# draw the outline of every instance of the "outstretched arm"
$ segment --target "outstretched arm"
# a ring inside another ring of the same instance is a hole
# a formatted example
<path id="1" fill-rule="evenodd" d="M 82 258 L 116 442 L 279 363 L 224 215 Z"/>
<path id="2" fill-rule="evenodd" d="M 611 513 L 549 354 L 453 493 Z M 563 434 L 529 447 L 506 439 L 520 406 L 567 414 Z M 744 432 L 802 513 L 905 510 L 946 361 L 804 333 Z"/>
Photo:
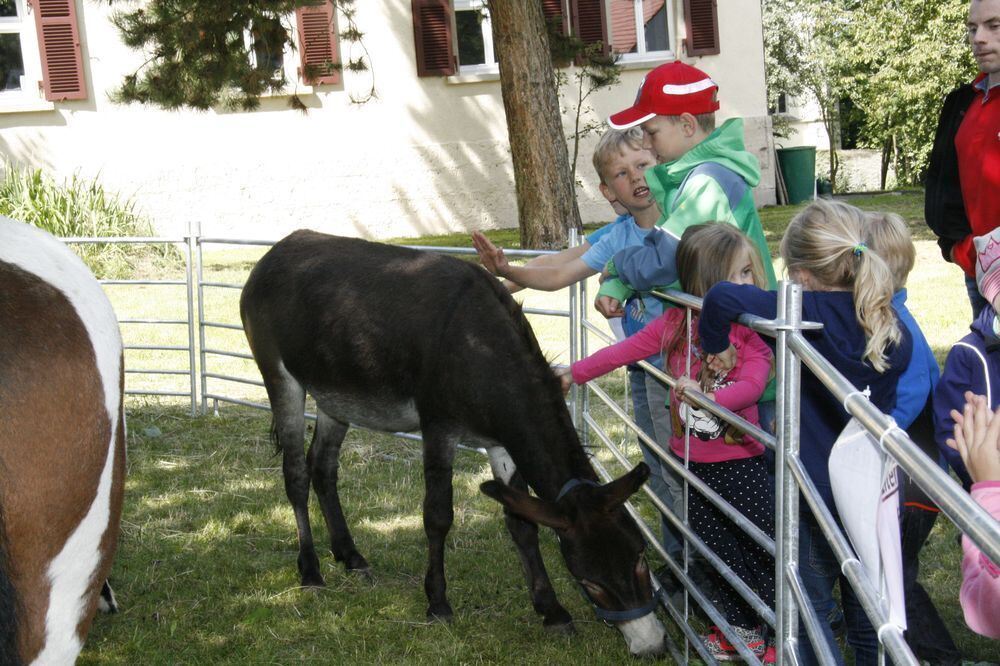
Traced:
<path id="1" fill-rule="evenodd" d="M 560 289 L 592 275 L 596 272 L 588 266 L 577 256 L 561 262 L 531 262 L 522 266 L 510 264 L 501 248 L 496 247 L 489 239 L 479 232 L 474 232 L 472 236 L 473 244 L 484 267 L 492 273 L 509 280 L 523 287 L 549 291 Z M 576 253 L 576 247 L 566 252 Z"/>

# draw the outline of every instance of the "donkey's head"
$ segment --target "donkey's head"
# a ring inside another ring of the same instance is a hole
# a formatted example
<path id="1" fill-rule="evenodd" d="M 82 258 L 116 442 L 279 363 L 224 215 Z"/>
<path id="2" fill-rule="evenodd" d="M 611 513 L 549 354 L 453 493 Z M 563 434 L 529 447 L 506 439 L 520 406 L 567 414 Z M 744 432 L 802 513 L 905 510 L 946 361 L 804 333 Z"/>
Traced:
<path id="1" fill-rule="evenodd" d="M 541 500 L 497 481 L 488 481 L 481 485 L 482 492 L 501 503 L 512 512 L 528 520 L 554 529 L 559 538 L 561 550 L 568 568 L 592 603 L 598 617 L 616 626 L 623 634 L 633 656 L 658 656 L 664 651 L 664 628 L 655 615 L 655 603 L 649 570 L 644 556 L 645 542 L 637 526 L 623 506 L 625 501 L 640 488 L 651 471 L 641 462 L 636 468 L 608 484 L 600 485 L 587 481 L 567 483 L 555 502 Z"/>

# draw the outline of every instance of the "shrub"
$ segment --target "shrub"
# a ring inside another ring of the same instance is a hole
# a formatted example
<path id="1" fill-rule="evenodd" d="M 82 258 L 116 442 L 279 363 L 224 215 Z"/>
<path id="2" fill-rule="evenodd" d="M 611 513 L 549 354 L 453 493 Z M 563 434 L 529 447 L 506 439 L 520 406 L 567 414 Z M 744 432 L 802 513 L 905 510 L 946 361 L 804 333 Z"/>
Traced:
<path id="1" fill-rule="evenodd" d="M 58 237 L 153 236 L 150 221 L 136 211 L 134 201 L 106 191 L 98 181 L 84 179 L 75 175 L 61 185 L 38 169 L 28 169 L 0 161 L 0 214 L 39 227 Z M 84 260 L 98 278 L 122 278 L 131 276 L 150 263 L 159 266 L 181 263 L 181 254 L 173 246 L 137 244 L 71 244 L 72 249 Z"/>

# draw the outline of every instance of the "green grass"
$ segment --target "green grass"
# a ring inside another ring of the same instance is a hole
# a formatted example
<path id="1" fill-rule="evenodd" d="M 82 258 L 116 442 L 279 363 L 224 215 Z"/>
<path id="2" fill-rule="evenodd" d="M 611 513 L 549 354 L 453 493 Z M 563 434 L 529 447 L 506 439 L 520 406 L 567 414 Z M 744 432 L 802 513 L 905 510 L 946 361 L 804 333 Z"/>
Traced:
<path id="1" fill-rule="evenodd" d="M 457 454 L 455 478 L 455 523 L 448 540 L 447 571 L 455 622 L 448 626 L 424 622 L 426 602 L 422 586 L 427 551 L 419 514 L 423 487 L 419 449 L 413 443 L 374 433 L 351 431 L 342 456 L 341 490 L 346 513 L 361 552 L 369 559 L 375 573 L 375 585 L 346 574 L 324 547 L 327 537 L 316 503 L 312 505 L 313 527 L 328 588 L 318 592 L 298 589 L 294 520 L 283 490 L 279 461 L 267 441 L 268 415 L 223 403 L 217 416 L 190 417 L 179 400 L 129 399 L 129 475 L 120 549 L 112 577 L 123 611 L 117 616 L 97 617 L 80 664 L 277 663 L 631 663 L 619 634 L 595 621 L 565 569 L 551 532 L 543 530 L 543 551 L 559 597 L 576 619 L 578 634 L 570 638 L 548 635 L 531 609 L 517 557 L 504 528 L 499 506 L 478 492 L 478 484 L 490 474 L 485 459 L 468 451 Z M 919 239 L 917 267 L 910 279 L 910 306 L 940 357 L 965 332 L 969 309 L 960 273 L 941 259 L 932 240 Z M 939 520 L 923 553 L 922 578 L 967 660 L 996 661 L 996 644 L 966 630 L 956 597 L 960 582 L 960 553 L 950 521 Z M 120 316 L 184 316 L 184 289 L 161 287 L 108 288 Z M 207 281 L 242 282 L 263 248 L 211 249 L 204 260 Z M 553 360 L 568 359 L 567 320 L 530 316 L 540 343 Z M 923 199 L 917 194 L 851 198 L 857 206 L 895 210 L 917 227 Z M 238 323 L 237 290 L 206 290 L 206 317 L 213 321 Z M 186 343 L 183 329 L 131 325 L 123 328 L 127 342 Z M 632 461 L 641 459 L 632 436 L 603 409 L 594 410 L 615 440 L 626 441 Z M 519 297 L 530 307 L 565 309 L 566 293 L 523 292 Z M 177 355 L 129 351 L 126 367 L 176 365 Z M 210 357 L 211 371 L 256 378 L 252 362 Z M 765 226 L 775 242 L 796 207 L 762 210 Z M 262 402 L 262 389 L 213 380 L 209 390 Z M 244 350 L 246 343 L 239 331 L 211 331 L 208 345 Z M 128 376 L 129 387 L 166 388 L 172 381 L 185 389 L 186 379 Z M 406 240 L 409 244 L 469 246 L 466 233 Z M 601 382 L 623 401 L 621 371 Z M 516 231 L 489 234 L 503 244 L 516 247 Z M 617 474 L 623 471 L 603 452 L 600 459 Z M 654 514 L 644 498 L 637 505 L 648 519 Z M 591 300 L 596 281 L 588 281 Z M 591 350 L 602 344 L 591 337 Z"/>
<path id="2" fill-rule="evenodd" d="M 88 180 L 75 176 L 60 184 L 39 169 L 24 169 L 0 159 L 0 214 L 39 227 L 58 237 L 153 236 L 152 227 L 148 219 L 137 212 L 133 201 L 108 191 L 96 180 Z M 182 263 L 181 254 L 173 248 L 160 245 L 87 244 L 73 246 L 75 250 L 99 278 L 123 278 L 141 271 L 156 270 Z"/>

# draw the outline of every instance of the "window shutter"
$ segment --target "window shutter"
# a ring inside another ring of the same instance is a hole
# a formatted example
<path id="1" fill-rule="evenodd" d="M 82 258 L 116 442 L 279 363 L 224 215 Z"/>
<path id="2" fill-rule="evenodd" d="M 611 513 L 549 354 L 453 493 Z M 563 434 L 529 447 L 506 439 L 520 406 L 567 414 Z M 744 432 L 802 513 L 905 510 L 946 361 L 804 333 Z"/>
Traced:
<path id="1" fill-rule="evenodd" d="M 325 0 L 318 4 L 296 8 L 297 29 L 299 34 L 301 65 L 299 73 L 304 82 L 311 85 L 318 84 L 338 84 L 341 80 L 341 72 L 339 68 L 331 68 L 331 64 L 340 65 L 340 59 L 335 7 L 332 0 Z"/>
<path id="2" fill-rule="evenodd" d="M 542 0 L 542 5 L 544 17 L 547 22 L 554 19 L 558 19 L 558 24 L 563 34 L 568 34 L 568 25 L 565 20 L 564 13 L 563 0 Z"/>
<path id="3" fill-rule="evenodd" d="M 605 21 L 604 6 L 604 0 L 572 0 L 570 5 L 573 31 L 580 40 L 589 45 L 598 42 L 604 43 L 604 52 L 609 54 L 610 48 Z"/>
<path id="4" fill-rule="evenodd" d="M 34 12 L 42 65 L 45 100 L 56 101 L 86 99 L 87 93 L 82 58 L 82 52 L 77 21 L 75 0 L 30 0 Z"/>
<path id="5" fill-rule="evenodd" d="M 456 57 L 453 44 L 453 13 L 450 0 L 411 0 L 417 72 L 419 77 L 453 75 L 456 71 Z"/>
<path id="6" fill-rule="evenodd" d="M 717 4 L 717 0 L 684 0 L 685 21 L 687 26 L 686 53 L 690 56 L 715 55 L 720 53 L 720 47 Z"/>

